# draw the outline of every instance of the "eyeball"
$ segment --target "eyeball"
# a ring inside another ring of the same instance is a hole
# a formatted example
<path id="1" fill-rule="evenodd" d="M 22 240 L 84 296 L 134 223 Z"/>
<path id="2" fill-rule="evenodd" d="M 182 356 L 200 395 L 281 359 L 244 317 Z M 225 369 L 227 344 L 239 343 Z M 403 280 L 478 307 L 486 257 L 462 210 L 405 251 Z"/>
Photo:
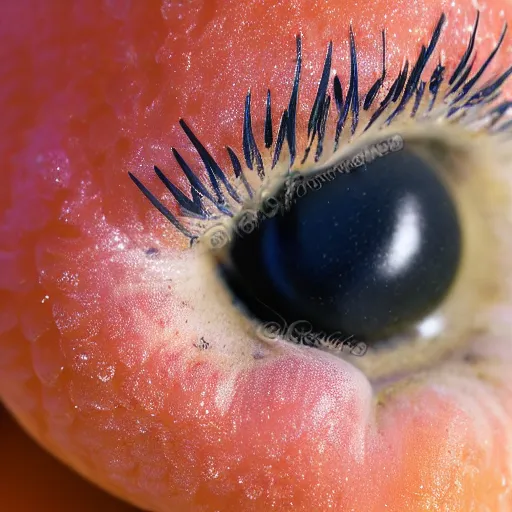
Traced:
<path id="1" fill-rule="evenodd" d="M 301 183 L 293 182 L 290 202 L 285 212 L 263 220 L 249 233 L 240 222 L 236 231 L 248 236 L 235 236 L 231 242 L 229 263 L 224 263 L 223 271 L 252 297 L 246 304 L 257 316 L 277 313 L 289 323 L 299 319 L 310 320 L 317 330 L 337 331 L 365 342 L 383 340 L 406 331 L 439 307 L 449 292 L 457 274 L 463 250 L 463 237 L 455 201 L 438 171 L 415 152 L 413 146 L 407 144 L 398 151 L 384 153 L 389 146 L 386 142 L 378 142 L 373 147 L 382 153 L 380 157 L 366 161 L 362 151 L 344 160 L 350 162 L 351 170 L 346 172 L 341 162 L 322 170 L 305 174 Z M 282 188 L 276 190 L 276 202 L 284 202 L 284 196 L 291 192 Z"/>

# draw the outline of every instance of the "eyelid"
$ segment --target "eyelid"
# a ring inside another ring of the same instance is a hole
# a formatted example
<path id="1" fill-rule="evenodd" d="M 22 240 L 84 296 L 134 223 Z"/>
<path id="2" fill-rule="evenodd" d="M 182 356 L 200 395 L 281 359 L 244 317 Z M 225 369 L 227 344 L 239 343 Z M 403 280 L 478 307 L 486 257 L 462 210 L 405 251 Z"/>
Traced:
<path id="1" fill-rule="evenodd" d="M 340 158 L 340 152 L 342 155 L 344 151 L 355 151 L 359 148 L 364 148 L 364 144 L 369 140 L 372 140 L 372 137 L 375 137 L 375 132 L 374 134 L 371 129 L 367 134 L 363 134 L 363 136 L 359 136 L 357 140 L 352 141 L 350 145 L 348 143 L 335 153 L 328 161 L 325 165 L 326 168 L 333 161 Z M 245 131 L 244 140 L 249 142 L 249 146 L 254 145 L 255 143 L 252 132 L 250 118 L 246 125 L 249 127 L 249 133 L 247 130 Z M 414 122 L 413 120 L 410 120 L 408 125 L 402 121 L 400 128 L 409 138 L 410 134 L 409 131 Z M 387 131 L 388 137 L 389 136 L 396 136 L 396 125 L 395 127 L 396 121 L 393 121 L 394 124 L 391 125 Z M 355 44 L 352 38 L 351 49 L 351 58 L 353 62 L 355 58 Z M 435 33 L 439 34 L 443 19 L 441 18 L 438 23 Z M 246 155 L 247 164 L 252 165 L 253 161 L 252 157 L 247 156 L 248 152 Z M 431 41 L 431 43 L 428 47 L 427 53 L 433 51 L 434 45 Z M 324 69 L 322 76 L 326 75 L 327 66 L 324 63 Z M 249 103 L 247 100 L 246 105 L 246 122 L 247 120 L 247 111 Z M 329 61 L 330 55 L 330 50 L 328 50 L 327 57 L 327 61 Z M 232 223 L 232 224 L 238 222 L 238 218 L 236 216 Z M 211 231 L 208 231 L 207 238 L 211 238 Z M 387 132 L 385 130 L 380 134 L 382 135 Z M 387 119 L 393 119 L 393 115 L 392 115 Z M 456 96 L 459 97 L 461 93 L 457 93 Z M 474 72 L 477 74 L 474 76 L 478 76 L 479 72 Z M 294 95 L 294 92 L 292 92 L 292 100 Z M 400 118 L 401 119 L 405 116 L 401 115 Z M 266 128 L 268 128 L 267 123 L 265 123 Z M 251 98 L 248 94 L 247 99 Z M 404 86 L 406 83 L 406 81 L 404 80 Z M 229 227 L 227 227 L 227 231 L 229 231 Z M 401 98 L 397 97 L 398 101 Z M 431 112 L 430 116 L 434 115 Z M 437 35 L 433 40 L 435 41 Z M 296 72 L 296 76 L 298 76 L 297 71 Z M 313 105 L 313 112 L 315 108 Z M 410 82 L 407 80 L 407 84 Z M 430 112 L 430 108 L 429 110 L 426 112 Z M 353 77 L 351 79 L 353 82 Z M 403 102 L 399 104 L 402 105 Z M 394 111 L 396 112 L 396 107 Z M 322 89 L 322 86 L 319 87 Z M 317 97 L 318 100 L 318 94 Z"/>

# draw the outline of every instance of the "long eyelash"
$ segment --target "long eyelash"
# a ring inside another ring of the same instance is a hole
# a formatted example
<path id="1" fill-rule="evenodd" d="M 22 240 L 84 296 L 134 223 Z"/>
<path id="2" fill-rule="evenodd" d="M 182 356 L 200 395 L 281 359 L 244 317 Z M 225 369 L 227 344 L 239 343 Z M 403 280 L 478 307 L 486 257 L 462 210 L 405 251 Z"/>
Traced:
<path id="1" fill-rule="evenodd" d="M 322 132 L 324 119 L 326 119 L 327 114 L 330 104 L 330 97 L 327 92 L 332 59 L 332 42 L 330 42 L 328 48 L 321 79 L 319 84 L 317 93 L 310 115 L 308 126 L 308 136 L 309 142 L 307 146 L 301 163 L 304 163 L 308 157 L 316 135 L 317 137 L 318 135 L 319 145 L 321 145 L 323 138 Z M 316 156 L 314 160 L 318 161 Z"/>
<path id="2" fill-rule="evenodd" d="M 385 32 L 383 29 L 382 34 L 382 53 L 383 51 L 382 60 L 382 75 L 374 84 L 370 89 L 366 95 L 364 101 L 363 108 L 365 111 L 369 110 L 371 106 L 378 93 L 383 85 L 384 81 L 386 77 L 386 39 Z"/>
<path id="3" fill-rule="evenodd" d="M 364 96 L 360 95 L 356 44 L 352 26 L 349 31 L 350 69 L 348 89 L 344 98 L 340 78 L 335 74 L 332 84 L 335 109 L 334 153 L 343 135 L 350 141 L 358 131 L 364 132 L 374 125 L 387 126 L 410 107 L 410 117 L 427 118 L 438 104 L 443 104 L 442 116 L 470 125 L 475 119 L 465 115 L 476 106 L 482 107 L 495 102 L 505 81 L 512 75 L 512 66 L 477 89 L 477 84 L 501 48 L 507 29 L 505 24 L 497 44 L 477 71 L 471 76 L 475 60 L 475 43 L 480 17 L 478 13 L 465 51 L 451 76 L 447 79 L 444 67 L 440 60 L 427 82 L 421 80 L 421 75 L 433 55 L 446 20 L 444 13 L 440 17 L 428 45 L 423 45 L 415 63 L 411 66 L 407 60 L 383 100 L 377 106 L 375 103 L 387 77 L 386 62 L 386 33 L 382 30 L 382 73 Z M 232 148 L 226 147 L 235 177 L 245 189 L 240 192 L 184 120 L 180 119 L 180 125 L 199 155 L 209 180 L 203 181 L 190 167 L 176 149 L 172 148 L 172 153 L 190 185 L 190 197 L 172 183 L 158 167 L 153 167 L 157 176 L 174 198 L 179 208 L 180 216 L 173 215 L 132 173 L 128 173 L 133 182 L 158 211 L 192 243 L 199 238 L 187 225 L 186 218 L 205 220 L 218 217 L 207 206 L 212 205 L 221 215 L 232 217 L 246 197 L 253 199 L 255 193 L 245 175 L 239 158 Z M 289 169 L 293 166 L 297 157 L 296 139 L 298 98 L 302 67 L 302 40 L 299 34 L 296 40 L 296 63 L 291 95 L 287 108 L 282 112 L 276 137 L 274 138 L 271 91 L 267 91 L 264 131 L 264 147 L 271 152 L 270 170 L 274 169 L 281 157 L 285 142 L 289 152 Z M 313 159 L 318 162 L 323 153 L 327 123 L 331 110 L 331 95 L 329 91 L 329 79 L 331 72 L 333 45 L 331 40 L 328 45 L 315 99 L 311 109 L 307 130 L 307 144 L 299 163 L 304 164 L 317 141 Z M 249 172 L 255 170 L 260 180 L 266 179 L 265 166 L 253 132 L 251 109 L 251 93 L 249 89 L 245 99 L 242 141 L 243 156 Z M 512 133 L 512 101 L 504 101 L 478 117 L 479 122 L 485 121 L 487 131 L 491 134 Z M 368 122 L 362 127 L 360 109 L 371 114 Z M 428 100 L 422 112 L 421 107 L 427 95 Z M 447 87 L 444 94 L 440 94 L 443 86 Z"/>

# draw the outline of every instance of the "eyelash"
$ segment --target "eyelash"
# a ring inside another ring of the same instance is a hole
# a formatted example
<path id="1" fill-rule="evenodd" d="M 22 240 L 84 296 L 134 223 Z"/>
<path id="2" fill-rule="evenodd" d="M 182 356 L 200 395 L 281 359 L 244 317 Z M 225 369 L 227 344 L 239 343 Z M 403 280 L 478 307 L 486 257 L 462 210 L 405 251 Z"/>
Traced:
<path id="1" fill-rule="evenodd" d="M 386 78 L 386 32 L 382 31 L 382 73 L 360 102 L 356 46 L 352 26 L 349 33 L 351 69 L 348 88 L 345 98 L 339 76 L 335 75 L 333 81 L 333 93 L 337 114 L 333 154 L 337 151 L 341 136 L 351 118 L 349 142 L 359 131 L 363 133 L 380 122 L 380 127 L 387 126 L 405 112 L 414 97 L 410 118 L 430 119 L 444 85 L 443 106 L 438 116 L 453 122 L 466 125 L 470 129 L 472 124 L 486 121 L 488 134 L 509 134 L 512 130 L 512 121 L 506 118 L 512 107 L 512 101 L 504 101 L 475 118 L 467 114 L 492 103 L 499 97 L 501 87 L 512 73 L 512 66 L 500 75 L 487 82 L 476 91 L 471 92 L 500 49 L 507 30 L 506 23 L 494 49 L 473 76 L 469 77 L 475 62 L 474 46 L 480 15 L 478 11 L 475 22 L 466 50 L 449 79 L 445 77 L 446 68 L 439 61 L 428 82 L 421 80 L 421 76 L 438 43 L 446 17 L 442 14 L 434 30 L 428 46 L 423 45 L 418 58 L 410 71 L 408 60 L 393 82 L 385 97 L 373 111 L 366 126 L 360 131 L 362 111 L 369 114 Z M 184 218 L 178 218 L 130 171 L 128 175 L 138 188 L 158 211 L 193 244 L 201 237 L 202 222 L 221 217 L 232 217 L 243 207 L 244 199 L 230 180 L 227 174 L 214 159 L 184 120 L 179 119 L 180 125 L 199 155 L 208 176 L 209 183 L 203 182 L 187 163 L 176 149 L 172 148 L 173 155 L 190 185 L 190 198 L 185 194 L 155 165 L 154 172 L 174 198 Z M 307 145 L 300 163 L 305 164 L 316 138 L 317 144 L 314 160 L 318 162 L 323 154 L 327 122 L 331 108 L 331 95 L 328 91 L 333 45 L 330 41 L 316 95 L 309 117 L 307 132 Z M 285 141 L 289 149 L 290 169 L 297 159 L 296 126 L 298 98 L 302 66 L 302 40 L 299 34 L 296 40 L 296 66 L 288 108 L 282 113 L 272 154 L 270 170 L 274 169 L 279 160 Z M 245 99 L 242 141 L 243 154 L 247 168 L 251 171 L 255 169 L 262 182 L 266 177 L 265 166 L 252 129 L 251 94 L 250 89 Z M 234 179 L 239 179 L 248 198 L 252 199 L 255 193 L 248 181 L 239 158 L 232 148 L 226 147 L 233 169 Z M 264 146 L 270 150 L 274 141 L 271 91 L 268 89 L 264 130 Z M 427 87 L 430 96 L 426 110 L 419 116 Z M 187 217 L 200 222 L 190 227 L 182 221 Z M 208 210 L 206 203 L 211 203 L 218 212 L 214 214 Z M 222 188 L 228 193 L 227 199 Z"/>

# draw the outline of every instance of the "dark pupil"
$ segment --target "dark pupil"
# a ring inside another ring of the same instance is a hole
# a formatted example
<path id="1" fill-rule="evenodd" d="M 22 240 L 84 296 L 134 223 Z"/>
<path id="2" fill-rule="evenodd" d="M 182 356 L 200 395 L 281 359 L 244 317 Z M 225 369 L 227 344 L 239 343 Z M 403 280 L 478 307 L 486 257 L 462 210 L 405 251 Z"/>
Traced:
<path id="1" fill-rule="evenodd" d="M 410 149 L 406 148 L 398 152 L 390 153 L 356 169 L 347 174 L 331 173 L 331 181 L 320 181 L 321 187 L 307 185 L 296 188 L 287 211 L 270 218 L 262 217 L 257 229 L 251 233 L 237 236 L 232 244 L 229 263 L 222 268 L 224 275 L 235 294 L 249 311 L 263 321 L 284 319 L 288 325 L 298 320 L 308 320 L 318 331 L 331 332 L 338 331 L 364 341 L 379 340 L 404 332 L 439 306 L 454 280 L 461 258 L 462 242 L 457 212 L 450 195 L 434 169 Z M 284 200 L 282 188 L 279 201 Z"/>

